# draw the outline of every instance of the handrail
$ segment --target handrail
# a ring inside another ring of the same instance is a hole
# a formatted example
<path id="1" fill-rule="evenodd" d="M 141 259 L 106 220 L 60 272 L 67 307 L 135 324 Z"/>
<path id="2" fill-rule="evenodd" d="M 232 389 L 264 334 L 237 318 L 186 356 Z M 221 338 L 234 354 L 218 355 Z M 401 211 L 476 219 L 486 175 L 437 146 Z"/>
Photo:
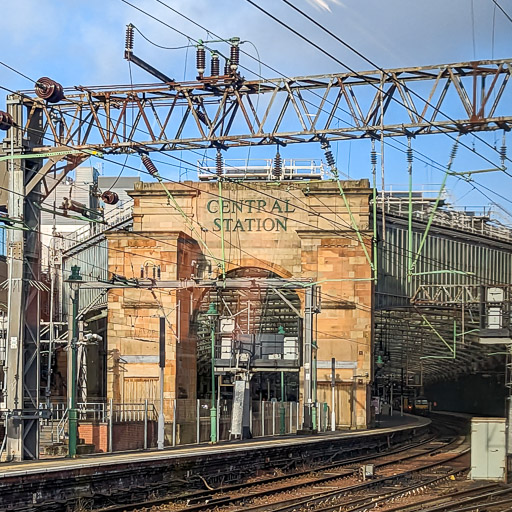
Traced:
<path id="1" fill-rule="evenodd" d="M 69 410 L 67 407 L 63 414 L 61 419 L 57 425 L 57 439 L 60 440 L 64 438 L 64 431 L 65 431 L 68 419 L 68 414 Z"/>

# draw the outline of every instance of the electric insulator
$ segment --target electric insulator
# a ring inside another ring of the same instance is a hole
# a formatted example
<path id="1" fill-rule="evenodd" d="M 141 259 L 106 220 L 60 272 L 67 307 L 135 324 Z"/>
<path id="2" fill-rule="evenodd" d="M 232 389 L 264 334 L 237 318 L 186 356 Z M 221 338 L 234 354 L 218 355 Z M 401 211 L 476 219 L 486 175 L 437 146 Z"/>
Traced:
<path id="1" fill-rule="evenodd" d="M 198 45 L 197 48 L 196 58 L 197 70 L 199 77 L 203 77 L 206 67 L 206 62 L 205 49 L 203 45 Z"/>
<path id="2" fill-rule="evenodd" d="M 228 75 L 230 72 L 230 60 L 228 59 L 226 59 L 224 69 L 224 75 Z"/>
<path id="3" fill-rule="evenodd" d="M 36 82 L 35 89 L 36 94 L 41 98 L 46 100 L 50 103 L 56 103 L 60 101 L 64 98 L 63 87 L 58 83 L 51 79 L 47 77 L 42 77 Z"/>
<path id="4" fill-rule="evenodd" d="M 282 175 L 282 159 L 280 154 L 278 150 L 277 152 L 274 159 L 274 164 L 272 172 L 273 176 L 277 179 L 279 179 Z"/>
<path id="5" fill-rule="evenodd" d="M 372 149 L 371 152 L 371 163 L 372 165 L 376 165 L 377 163 L 377 155 L 375 149 Z"/>
<path id="6" fill-rule="evenodd" d="M 12 117 L 9 113 L 2 111 L 0 111 L 0 130 L 2 130 L 6 131 L 11 128 L 14 124 L 13 118 Z"/>
<path id="7" fill-rule="evenodd" d="M 458 147 L 458 141 L 456 141 L 453 146 L 451 150 L 450 159 L 452 162 L 455 158 L 457 153 Z"/>
<path id="8" fill-rule="evenodd" d="M 117 204 L 119 201 L 119 197 L 117 193 L 110 190 L 108 190 L 102 193 L 101 197 L 102 199 L 106 204 L 113 205 Z"/>
<path id="9" fill-rule="evenodd" d="M 130 52 L 130 54 L 133 50 L 134 40 L 134 30 L 133 32 L 134 27 L 132 24 L 128 24 L 126 28 L 125 53 L 126 52 Z"/>
<path id="10" fill-rule="evenodd" d="M 240 50 L 238 44 L 238 43 L 231 45 L 230 58 L 230 68 L 231 72 L 235 73 L 238 67 L 239 63 L 239 56 Z"/>
<path id="11" fill-rule="evenodd" d="M 223 173 L 223 160 L 222 155 L 220 150 L 217 150 L 216 159 L 216 173 L 219 178 L 222 177 Z"/>
<path id="12" fill-rule="evenodd" d="M 156 167 L 150 158 L 146 155 L 142 155 L 141 158 L 143 164 L 146 168 L 149 173 L 149 174 L 153 176 L 158 175 L 158 171 Z"/>
<path id="13" fill-rule="evenodd" d="M 410 164 L 414 163 L 413 162 L 413 151 L 411 147 L 408 147 L 407 150 L 407 162 Z"/>
<path id="14" fill-rule="evenodd" d="M 502 144 L 499 151 L 503 167 L 505 164 L 505 160 L 507 159 L 507 155 L 506 138 L 505 133 L 503 133 L 502 142 Z"/>
<path id="15" fill-rule="evenodd" d="M 335 168 L 336 167 L 334 157 L 331 150 L 330 151 L 330 146 L 328 142 L 322 142 L 321 147 L 324 151 L 327 163 L 331 168 Z"/>
<path id="16" fill-rule="evenodd" d="M 211 76 L 219 76 L 220 72 L 220 63 L 218 55 L 214 52 L 211 55 Z"/>

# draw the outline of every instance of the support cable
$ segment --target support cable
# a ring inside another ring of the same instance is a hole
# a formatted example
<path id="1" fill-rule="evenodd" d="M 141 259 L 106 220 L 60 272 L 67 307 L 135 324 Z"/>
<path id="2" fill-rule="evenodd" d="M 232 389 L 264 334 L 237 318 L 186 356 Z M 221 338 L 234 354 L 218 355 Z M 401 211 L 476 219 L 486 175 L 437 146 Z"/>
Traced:
<path id="1" fill-rule="evenodd" d="M 170 10 L 174 12 L 188 21 L 211 34 L 223 41 L 229 41 L 222 38 L 210 30 L 207 29 L 202 25 L 173 8 L 168 5 L 164 2 L 160 0 L 155 0 L 159 3 Z M 147 12 L 131 4 L 125 0 L 120 0 L 127 4 L 136 9 L 147 16 L 162 24 L 170 29 L 175 31 L 186 37 L 190 40 L 194 40 L 194 39 L 178 30 Z M 260 64 L 273 71 L 277 73 L 284 78 L 290 78 L 287 77 L 271 66 L 258 59 L 257 59 L 248 53 L 242 50 L 240 51 Z M 375 68 L 381 70 L 381 68 L 370 61 L 365 57 L 354 49 L 348 45 L 344 41 L 340 41 L 348 47 L 352 51 L 359 55 L 364 59 L 371 63 Z M 264 12 L 273 19 L 281 24 L 284 24 L 282 22 L 249 0 L 248 1 Z M 240 65 L 240 67 L 260 77 L 261 78 L 265 78 L 244 66 Z M 395 98 L 392 99 L 397 102 L 409 110 L 409 107 Z M 376 87 L 372 82 L 368 82 L 363 75 L 357 75 L 361 78 L 364 79 L 372 86 Z M 447 115 L 440 111 L 439 109 L 435 108 L 436 112 L 437 111 L 449 119 L 451 119 Z M 317 97 L 322 100 L 322 97 L 314 91 L 310 92 Z M 343 63 L 340 63 L 348 69 L 357 74 L 357 73 Z M 480 139 L 483 142 L 488 145 L 491 149 L 496 150 L 484 140 Z M 502 171 L 511 178 L 512 175 L 505 170 Z M 413 91 L 412 92 L 421 99 L 426 102 L 422 97 Z M 351 113 L 343 109 L 340 109 L 349 115 L 353 115 Z M 297 8 L 292 6 L 294 9 L 299 10 L 304 16 L 305 14 Z M 469 146 L 463 144 L 467 149 L 472 150 Z M 290 30 L 296 33 L 291 27 L 286 27 Z M 402 145 L 406 145 L 400 141 L 396 141 Z M 327 103 L 333 105 L 333 103 L 327 100 Z M 453 137 L 446 133 L 446 135 L 453 139 Z M 329 32 L 331 36 L 336 37 L 331 33 Z M 389 144 L 396 149 L 399 149 L 394 146 Z M 315 45 L 309 41 L 307 41 L 311 44 Z M 306 103 L 310 103 L 306 99 Z M 423 119 L 429 122 L 424 117 Z M 510 162 L 512 160 L 508 159 Z M 330 55 L 332 58 L 335 58 Z M 493 162 L 488 161 L 489 163 Z M 352 123 L 348 123 L 349 125 Z M 303 36 L 300 37 L 304 38 Z"/>
<path id="2" fill-rule="evenodd" d="M 327 51 L 299 32 L 251 0 L 245 0 L 281 25 L 332 59 L 339 64 L 343 66 L 360 78 L 364 80 L 370 85 L 380 90 L 384 95 L 384 90 L 375 84 Z M 328 34 L 351 51 L 383 73 L 389 78 L 394 79 L 389 73 L 385 73 L 384 69 L 376 64 L 364 55 L 306 13 L 288 0 L 281 0 L 286 4 L 298 12 L 312 23 Z M 429 106 L 455 124 L 455 120 L 425 99 L 420 94 L 408 88 L 406 90 L 424 102 L 426 106 Z M 497 151 L 492 145 L 474 133 L 472 135 L 491 149 Z M 390 99 L 403 106 L 410 112 L 410 108 L 405 103 L 391 96 Z M 425 117 L 418 113 L 419 118 L 432 125 Z M 474 152 L 472 148 L 461 142 L 461 145 L 472 152 Z M 480 157 L 493 165 L 494 163 L 479 153 Z M 453 140 L 456 139 L 450 134 L 445 134 Z M 492 1 L 499 7 L 496 0 Z"/>
<path id="3" fill-rule="evenodd" d="M 373 262 L 368 252 L 366 245 L 363 240 L 361 234 L 359 227 L 356 221 L 342 185 L 340 181 L 338 171 L 328 142 L 324 141 L 321 146 L 324 151 L 328 165 L 330 166 L 331 172 L 337 184 L 341 196 L 350 218 L 351 223 L 359 242 L 361 245 L 367 260 L 374 273 L 376 269 Z"/>
<path id="4" fill-rule="evenodd" d="M 439 204 L 446 185 L 447 178 L 450 173 L 453 162 L 456 156 L 459 142 L 460 134 L 459 134 L 456 139 L 451 151 L 450 158 L 447 167 L 447 172 L 446 172 L 433 207 L 428 219 L 426 227 L 420 242 L 416 256 L 413 261 L 411 265 L 411 271 L 413 270 L 420 256 L 423 247 L 427 238 L 430 228 L 432 224 Z"/>

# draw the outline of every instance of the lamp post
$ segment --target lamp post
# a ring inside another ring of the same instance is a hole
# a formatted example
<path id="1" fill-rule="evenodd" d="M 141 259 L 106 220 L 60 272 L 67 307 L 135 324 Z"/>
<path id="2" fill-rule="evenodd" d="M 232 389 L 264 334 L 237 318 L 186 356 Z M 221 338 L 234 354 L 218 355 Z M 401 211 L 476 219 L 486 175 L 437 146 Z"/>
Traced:
<path id="1" fill-rule="evenodd" d="M 210 430 L 210 440 L 213 445 L 217 442 L 217 414 L 216 403 L 215 380 L 215 352 L 216 324 L 218 316 L 218 313 L 214 302 L 211 302 L 208 310 L 206 314 L 210 322 L 211 332 L 211 383 L 212 387 L 211 394 L 210 421 L 211 425 Z"/>
<path id="2" fill-rule="evenodd" d="M 79 285 L 82 280 L 80 273 L 80 267 L 76 266 L 72 266 L 70 275 L 68 279 L 72 292 L 72 336 L 70 341 L 69 352 L 71 358 L 70 373 L 68 376 L 68 386 L 70 386 L 70 391 L 68 411 L 68 436 L 69 440 L 68 449 L 68 454 L 70 458 L 76 457 L 78 426 L 78 418 L 76 405 L 77 381 L 77 347 L 79 332 L 78 323 L 79 301 Z"/>

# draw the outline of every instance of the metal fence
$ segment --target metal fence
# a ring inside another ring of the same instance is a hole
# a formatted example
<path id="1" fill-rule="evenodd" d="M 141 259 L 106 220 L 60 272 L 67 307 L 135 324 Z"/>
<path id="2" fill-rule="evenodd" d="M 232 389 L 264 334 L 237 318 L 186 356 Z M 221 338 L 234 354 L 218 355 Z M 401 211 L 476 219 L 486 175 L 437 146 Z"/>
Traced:
<path id="1" fill-rule="evenodd" d="M 121 451 L 133 449 L 149 449 L 157 446 L 157 426 L 161 409 L 159 401 L 154 402 L 118 403 L 111 400 L 106 402 L 82 403 L 77 404 L 79 425 L 89 425 L 97 429 L 96 438 L 100 438 L 99 429 L 107 438 L 106 449 L 96 446 L 96 451 Z M 163 402 L 164 446 L 208 443 L 211 439 L 211 400 L 170 399 Z M 297 402 L 253 401 L 250 410 L 250 430 L 252 437 L 264 437 L 294 434 L 301 428 L 303 419 L 302 405 Z M 233 404 L 231 400 L 218 399 L 215 404 L 217 412 L 216 418 L 217 442 L 232 440 L 231 421 Z M 68 430 L 68 411 L 65 402 L 51 403 L 52 418 L 44 424 L 52 429 L 52 440 L 65 441 Z M 330 412 L 327 403 L 318 403 L 316 409 L 317 430 L 326 431 L 330 429 Z"/>

